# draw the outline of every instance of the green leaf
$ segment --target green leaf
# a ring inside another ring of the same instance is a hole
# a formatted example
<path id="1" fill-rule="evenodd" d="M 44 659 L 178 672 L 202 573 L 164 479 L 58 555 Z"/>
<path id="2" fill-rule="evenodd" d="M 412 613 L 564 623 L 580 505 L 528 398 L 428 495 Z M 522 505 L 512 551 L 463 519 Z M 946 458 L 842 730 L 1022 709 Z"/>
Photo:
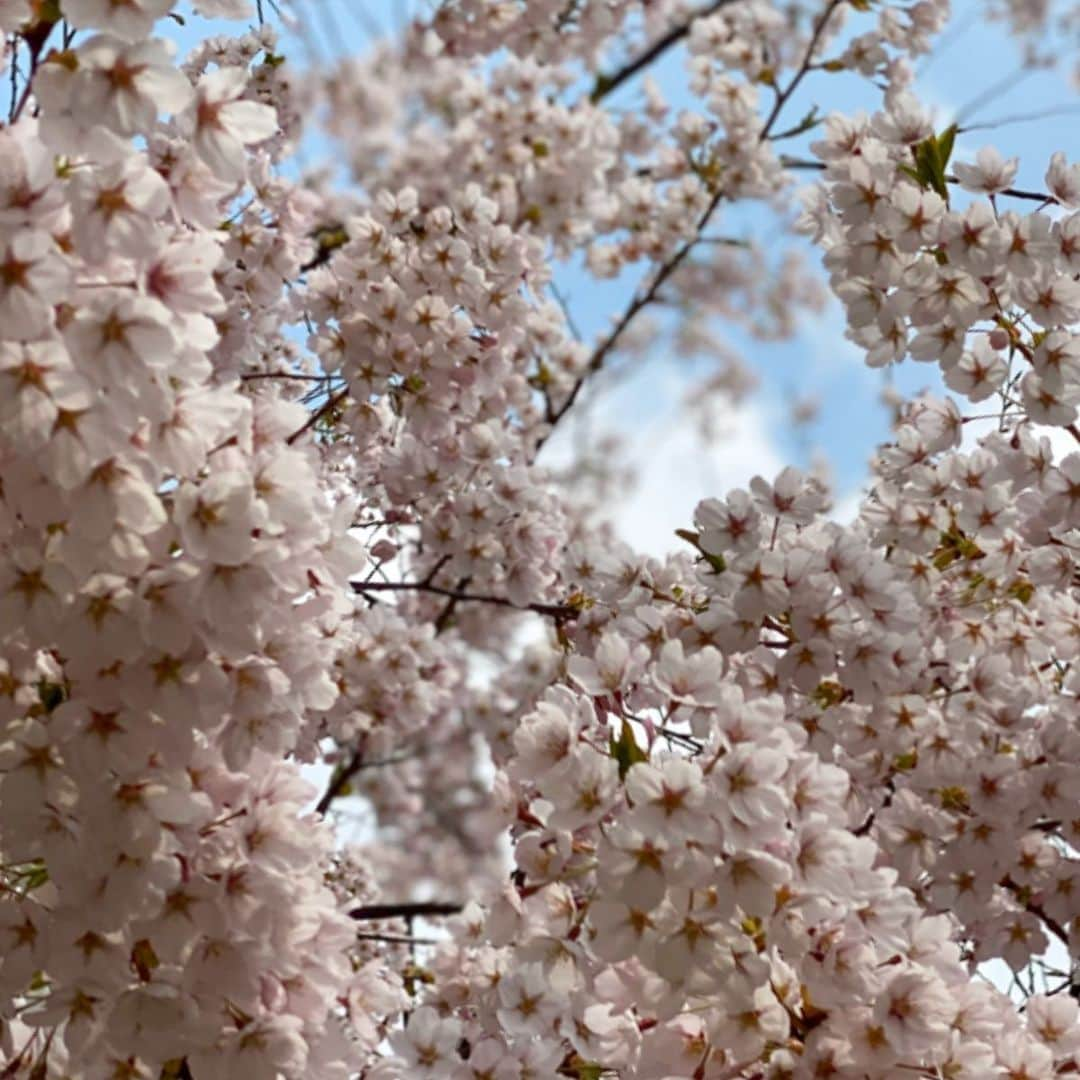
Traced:
<path id="1" fill-rule="evenodd" d="M 915 168 L 905 165 L 900 166 L 902 171 L 913 178 L 925 189 L 932 189 L 947 202 L 949 197 L 946 176 L 946 170 L 953 150 L 957 127 L 954 123 L 939 135 L 930 135 L 914 148 Z"/>
<path id="2" fill-rule="evenodd" d="M 726 562 L 722 555 L 709 553 L 700 546 L 700 534 L 687 529 L 675 529 L 675 535 L 689 543 L 698 551 L 703 560 L 707 562 L 716 573 L 722 573 L 726 568 Z"/>
<path id="3" fill-rule="evenodd" d="M 640 748 L 634 737 L 632 729 L 628 721 L 623 719 L 619 739 L 612 737 L 609 742 L 610 755 L 618 762 L 620 779 L 624 779 L 628 771 L 634 764 L 648 761 L 648 753 Z"/>
<path id="4" fill-rule="evenodd" d="M 947 128 L 937 139 L 938 151 L 943 170 L 947 166 L 951 157 L 958 128 L 955 123 Z"/>
<path id="5" fill-rule="evenodd" d="M 896 756 L 893 762 L 893 768 L 899 771 L 909 771 L 915 768 L 918 763 L 918 754 L 916 750 L 912 750 Z"/>
<path id="6" fill-rule="evenodd" d="M 843 702 L 847 694 L 845 688 L 839 683 L 833 680 L 822 680 L 811 694 L 811 699 L 823 710 Z"/>
<path id="7" fill-rule="evenodd" d="M 44 861 L 39 861 L 31 865 L 27 872 L 22 877 L 20 883 L 26 893 L 30 892 L 41 887 L 49 881 L 49 873 Z"/>
<path id="8" fill-rule="evenodd" d="M 718 574 L 726 571 L 726 562 L 722 555 L 716 555 L 702 551 L 701 553 L 703 558 L 712 568 Z"/>
<path id="9" fill-rule="evenodd" d="M 602 1065 L 584 1060 L 580 1055 L 574 1054 L 559 1070 L 559 1075 L 576 1078 L 576 1080 L 601 1080 L 605 1070 Z"/>
<path id="10" fill-rule="evenodd" d="M 814 105 L 795 126 L 783 133 L 783 137 L 795 136 L 807 132 L 820 125 L 822 119 L 819 115 L 818 110 L 818 106 Z"/>
<path id="11" fill-rule="evenodd" d="M 1030 581 L 1024 578 L 1018 578 L 1008 586 L 1008 594 L 1016 598 L 1023 604 L 1027 605 L 1030 601 L 1035 591 L 1034 587 Z"/>

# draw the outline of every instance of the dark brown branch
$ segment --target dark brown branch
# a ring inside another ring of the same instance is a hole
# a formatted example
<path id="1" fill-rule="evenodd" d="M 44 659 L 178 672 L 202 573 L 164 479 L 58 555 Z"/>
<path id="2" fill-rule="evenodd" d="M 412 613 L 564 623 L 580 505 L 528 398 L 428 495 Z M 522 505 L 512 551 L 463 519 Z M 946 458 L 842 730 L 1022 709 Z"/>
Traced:
<path id="1" fill-rule="evenodd" d="M 597 76 L 596 84 L 590 96 L 590 100 L 595 103 L 606 97 L 639 73 L 689 34 L 695 21 L 713 14 L 734 0 L 715 0 L 694 13 L 684 22 L 674 27 L 638 55 L 616 71 L 606 74 L 602 73 Z"/>
<path id="2" fill-rule="evenodd" d="M 355 592 L 362 593 L 385 591 L 421 592 L 444 597 L 456 603 L 470 602 L 475 603 L 486 603 L 519 611 L 529 611 L 561 621 L 577 617 L 579 609 L 570 605 L 550 604 L 535 602 L 524 605 L 519 605 L 504 597 L 482 594 L 469 593 L 434 585 L 429 582 L 371 582 L 363 583 L 355 582 L 351 584 Z"/>
<path id="3" fill-rule="evenodd" d="M 9 125 L 18 120 L 30 98 L 35 74 L 37 70 L 46 44 L 58 22 L 58 18 L 45 16 L 23 29 L 20 35 L 27 48 L 29 55 L 29 70 L 25 77 L 25 83 L 17 101 L 13 103 L 9 113 Z M 14 52 L 11 58 L 14 79 L 17 71 L 15 64 L 16 58 Z"/>
<path id="4" fill-rule="evenodd" d="M 348 389 L 346 388 L 329 398 L 317 411 L 312 414 L 304 425 L 286 439 L 287 444 L 291 445 L 317 424 L 322 418 L 333 411 L 345 398 L 348 394 Z"/>
<path id="5" fill-rule="evenodd" d="M 241 381 L 248 381 L 270 379 L 281 379 L 324 382 L 328 381 L 333 377 L 328 375 L 300 374 L 285 372 L 257 372 L 255 373 L 244 373 L 239 376 Z"/>
<path id="6" fill-rule="evenodd" d="M 437 636 L 443 633 L 450 624 L 459 601 L 456 597 L 452 597 L 447 600 L 435 621 L 435 631 Z M 456 590 L 460 593 L 467 588 L 471 580 L 469 576 L 459 579 Z"/>
<path id="7" fill-rule="evenodd" d="M 1071 948 L 1070 938 L 1064 927 L 1054 918 L 1047 913 L 1040 905 L 1030 903 L 1025 905 L 1027 910 L 1041 920 L 1051 931 L 1067 948 Z"/>
<path id="8" fill-rule="evenodd" d="M 363 755 L 364 743 L 362 742 L 353 752 L 348 762 L 336 769 L 325 791 L 315 807 L 315 811 L 321 815 L 325 815 L 333 801 L 343 793 L 351 780 L 364 767 L 364 760 Z"/>
<path id="9" fill-rule="evenodd" d="M 859 825 L 852 829 L 852 835 L 859 837 L 864 836 L 869 833 L 875 822 L 878 813 L 890 807 L 895 793 L 895 786 L 893 780 L 890 776 L 885 782 L 887 792 L 880 806 L 870 811 L 866 819 Z"/>
<path id="10" fill-rule="evenodd" d="M 348 913 L 351 918 L 360 921 L 370 921 L 394 918 L 406 918 L 452 916 L 460 913 L 464 908 L 464 904 L 457 902 L 416 902 L 414 903 L 380 904 L 366 905 L 352 909 Z"/>
<path id="11" fill-rule="evenodd" d="M 648 287 L 642 292 L 637 293 L 614 327 L 595 349 L 585 370 L 577 379 L 565 401 L 556 409 L 549 406 L 546 418 L 552 429 L 573 406 L 588 378 L 602 369 L 610 353 L 615 349 L 623 335 L 636 316 L 655 299 L 660 289 L 682 264 L 695 246 L 699 235 L 723 198 L 723 189 L 718 189 L 697 224 L 694 237 L 682 244 L 671 257 L 660 266 Z M 550 432 L 538 440 L 536 448 L 537 453 L 550 436 Z"/>
<path id="12" fill-rule="evenodd" d="M 1060 829 L 1062 824 L 1061 820 L 1042 820 L 1034 823 L 1029 827 L 1033 830 L 1048 833 L 1053 833 Z"/>
<path id="13" fill-rule="evenodd" d="M 1056 203 L 1057 199 L 1049 193 L 1012 188 L 1007 188 L 995 194 L 1020 200 L 1037 201 L 1043 203 Z M 799 170 L 823 171 L 827 166 L 824 162 L 787 157 L 782 155 L 780 161 L 784 168 Z M 951 184 L 959 184 L 958 178 L 953 175 L 945 175 L 945 181 Z"/>
<path id="14" fill-rule="evenodd" d="M 1056 919 L 1048 914 L 1041 905 L 1026 898 L 1023 890 L 1013 882 L 1010 878 L 1006 877 L 1001 883 L 1003 887 L 1013 895 L 1025 910 L 1039 919 L 1066 947 L 1070 949 L 1070 941 L 1068 932 Z"/>
<path id="15" fill-rule="evenodd" d="M 427 746 L 403 750 L 390 756 L 370 759 L 362 757 L 362 748 L 357 748 L 350 757 L 349 761 L 335 771 L 326 790 L 316 806 L 316 813 L 325 814 L 333 800 L 344 794 L 346 787 L 356 775 L 362 771 L 392 766 L 424 756 L 428 751 Z"/>
<path id="16" fill-rule="evenodd" d="M 996 194 L 1020 200 L 1036 201 L 1056 204 L 1057 200 L 1052 194 L 1013 188 L 1007 188 Z M 949 183 L 959 183 L 958 178 L 952 175 L 946 175 L 945 179 Z"/>

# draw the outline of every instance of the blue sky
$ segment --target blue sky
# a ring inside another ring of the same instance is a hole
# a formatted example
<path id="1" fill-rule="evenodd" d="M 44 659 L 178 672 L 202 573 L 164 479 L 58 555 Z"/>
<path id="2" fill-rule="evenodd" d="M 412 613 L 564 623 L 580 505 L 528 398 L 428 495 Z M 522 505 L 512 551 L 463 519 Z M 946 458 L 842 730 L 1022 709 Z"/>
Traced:
<path id="1" fill-rule="evenodd" d="M 807 321 L 794 341 L 762 344 L 723 324 L 717 328 L 758 372 L 762 386 L 752 404 L 730 422 L 730 435 L 709 450 L 702 447 L 677 409 L 700 366 L 673 363 L 661 350 L 644 368 L 597 401 L 589 422 L 633 436 L 631 451 L 653 496 L 641 492 L 618 511 L 618 522 L 627 539 L 656 552 L 668 546 L 673 528 L 687 524 L 696 501 L 789 463 L 808 465 L 812 446 L 829 460 L 839 502 L 849 501 L 866 480 L 869 454 L 888 435 L 887 414 L 878 397 L 886 377 L 905 393 L 940 386 L 935 367 L 906 362 L 887 374 L 864 367 L 860 351 L 843 338 L 843 316 L 834 302 L 822 316 Z M 959 115 L 966 125 L 1077 105 L 1076 111 L 959 135 L 954 158 L 966 159 L 987 142 L 1021 159 L 1018 187 L 1040 188 L 1048 156 L 1059 148 L 1080 159 L 1080 148 L 1068 145 L 1080 113 L 1080 102 L 1065 70 L 1045 70 L 1022 74 L 1019 48 L 998 24 L 986 19 L 987 0 L 959 0 L 934 56 L 919 63 L 915 93 L 937 111 L 939 131 Z M 284 50 L 299 64 L 321 63 L 347 52 L 364 50 L 378 34 L 400 29 L 409 11 L 422 10 L 425 4 L 401 0 L 294 0 L 294 10 L 304 12 Z M 556 278 L 561 292 L 586 339 L 602 334 L 625 305 L 638 274 L 629 273 L 614 282 L 595 282 L 573 266 L 562 266 Z M 821 113 L 877 109 L 881 95 L 864 80 L 847 74 L 810 73 L 783 114 L 794 124 L 815 104 Z M 724 211 L 711 232 L 761 239 L 777 235 L 773 213 L 751 206 Z M 674 51 L 652 70 L 675 110 L 690 104 L 681 50 Z M 805 394 L 821 400 L 820 418 L 807 434 L 793 430 L 787 419 L 787 402 Z M 208 33 L 238 28 L 192 17 L 186 27 L 168 30 L 183 49 Z M 608 100 L 616 107 L 634 108 L 641 99 L 640 81 L 633 81 Z M 786 152 L 802 157 L 815 132 L 782 145 Z M 850 32 L 868 30 L 876 16 L 851 13 Z M 308 149 L 312 159 L 331 148 L 316 138 Z M 806 245 L 808 257 L 816 266 L 819 255 Z M 272 0 L 264 0 L 264 10 L 271 17 Z"/>
<path id="2" fill-rule="evenodd" d="M 862 486 L 870 453 L 887 435 L 887 414 L 878 399 L 885 378 L 907 393 L 941 385 L 934 367 L 908 361 L 886 373 L 865 368 L 861 351 L 843 337 L 844 320 L 838 304 L 832 302 L 824 316 L 807 321 L 796 340 L 762 345 L 727 327 L 724 331 L 761 375 L 762 387 L 758 403 L 775 449 L 783 460 L 805 465 L 808 461 L 807 444 L 786 422 L 786 398 L 792 394 L 814 393 L 822 402 L 821 418 L 812 430 L 812 441 L 826 453 L 841 497 Z M 1019 50 L 998 25 L 976 16 L 985 11 L 985 3 L 962 0 L 943 38 L 944 50 L 918 67 L 915 94 L 936 110 L 939 131 L 960 115 L 965 123 L 994 122 L 1010 115 L 1060 107 L 1078 101 L 1064 71 L 1052 70 L 1021 75 Z M 1075 129 L 1076 117 L 1063 115 L 961 134 L 953 158 L 966 159 L 989 142 L 1022 159 L 1017 186 L 1041 189 L 1046 163 L 1055 149 L 1071 150 L 1064 135 Z M 877 109 L 880 93 L 857 77 L 816 72 L 806 79 L 785 112 L 795 123 L 815 104 L 822 113 Z M 753 207 L 726 214 L 718 231 L 738 236 L 773 235 L 774 220 L 768 212 Z M 577 316 L 587 330 L 601 330 L 611 302 L 594 303 L 595 288 L 582 281 L 572 290 Z M 622 393 L 636 418 L 656 412 L 656 378 L 647 373 Z M 690 99 L 678 96 L 682 85 L 681 58 L 674 57 L 661 68 L 661 81 L 675 106 Z M 815 132 L 784 145 L 787 152 L 804 158 L 803 148 L 819 134 Z M 618 102 L 633 104 L 640 92 L 629 86 Z M 861 32 L 868 20 L 854 15 L 850 28 Z M 740 463 L 755 472 L 752 462 L 735 463 L 723 473 L 738 472 Z M 803 250 L 817 263 L 815 252 L 808 245 Z M 1080 145 L 1071 156 L 1080 157 Z"/>

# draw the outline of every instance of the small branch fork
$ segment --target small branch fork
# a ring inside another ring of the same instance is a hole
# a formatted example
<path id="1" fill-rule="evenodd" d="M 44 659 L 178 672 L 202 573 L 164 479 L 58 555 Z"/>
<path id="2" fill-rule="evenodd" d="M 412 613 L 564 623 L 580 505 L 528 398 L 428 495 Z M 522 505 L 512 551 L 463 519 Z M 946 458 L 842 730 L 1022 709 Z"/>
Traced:
<path id="1" fill-rule="evenodd" d="M 529 611 L 560 621 L 576 618 L 580 613 L 579 608 L 569 605 L 535 602 L 524 605 L 519 605 L 505 597 L 467 592 L 438 586 L 426 581 L 420 582 L 353 582 L 353 590 L 361 594 L 377 592 L 421 592 L 443 597 L 456 603 L 472 602 L 477 603 L 485 603 L 520 611 Z"/>
<path id="2" fill-rule="evenodd" d="M 534 453 L 538 453 L 558 423 L 574 404 L 589 377 L 600 371 L 636 316 L 656 299 L 662 287 L 679 268 L 697 245 L 705 229 L 724 197 L 724 189 L 719 186 L 696 224 L 693 236 L 678 247 L 674 253 L 659 266 L 647 287 L 636 294 L 613 328 L 595 349 L 585 369 L 578 377 L 565 401 L 556 409 L 548 399 L 545 417 L 549 425 L 549 431 L 537 441 Z M 767 140 L 785 105 L 810 69 L 814 53 L 831 16 L 842 0 L 829 0 L 813 31 L 802 63 L 786 87 L 778 92 L 776 100 L 758 136 L 759 143 Z M 643 65 L 636 62 L 631 65 L 635 72 Z M 610 78 L 618 79 L 620 73 Z"/>
<path id="3" fill-rule="evenodd" d="M 1007 878 L 1000 884 L 1018 900 L 1026 911 L 1038 918 L 1046 927 L 1066 948 L 1070 948 L 1070 939 L 1067 930 L 1039 904 L 1028 898 L 1019 887 L 1011 879 Z"/>
<path id="4" fill-rule="evenodd" d="M 348 394 L 347 387 L 327 399 L 322 406 L 309 417 L 305 424 L 286 439 L 287 445 L 292 445 L 319 422 L 322 418 L 334 411 L 344 400 Z"/>
<path id="5" fill-rule="evenodd" d="M 532 603 L 522 606 L 506 598 L 492 595 L 470 593 L 460 589 L 451 589 L 435 585 L 432 580 L 446 559 L 436 565 L 424 580 L 417 582 L 352 582 L 353 590 L 362 595 L 380 592 L 419 592 L 447 598 L 447 603 L 438 619 L 439 630 L 444 627 L 454 606 L 459 603 L 485 603 L 518 611 L 531 612 L 554 619 L 557 625 L 576 618 L 582 613 L 579 607 L 563 604 Z M 348 760 L 337 768 L 315 807 L 316 814 L 325 815 L 334 801 L 345 792 L 352 779 L 363 769 L 377 765 L 394 764 L 394 760 L 375 762 L 366 761 L 364 755 L 365 748 L 362 741 L 352 752 Z"/>

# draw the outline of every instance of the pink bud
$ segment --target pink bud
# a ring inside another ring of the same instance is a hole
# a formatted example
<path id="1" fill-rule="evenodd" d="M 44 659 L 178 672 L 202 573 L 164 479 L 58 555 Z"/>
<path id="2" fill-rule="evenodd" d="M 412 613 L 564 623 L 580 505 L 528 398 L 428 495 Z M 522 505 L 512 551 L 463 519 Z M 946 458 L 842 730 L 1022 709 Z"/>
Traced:
<path id="1" fill-rule="evenodd" d="M 371 550 L 372 556 L 381 562 L 389 560 L 395 557 L 398 553 L 398 547 L 392 542 L 386 539 L 382 539 L 373 546 Z"/>

